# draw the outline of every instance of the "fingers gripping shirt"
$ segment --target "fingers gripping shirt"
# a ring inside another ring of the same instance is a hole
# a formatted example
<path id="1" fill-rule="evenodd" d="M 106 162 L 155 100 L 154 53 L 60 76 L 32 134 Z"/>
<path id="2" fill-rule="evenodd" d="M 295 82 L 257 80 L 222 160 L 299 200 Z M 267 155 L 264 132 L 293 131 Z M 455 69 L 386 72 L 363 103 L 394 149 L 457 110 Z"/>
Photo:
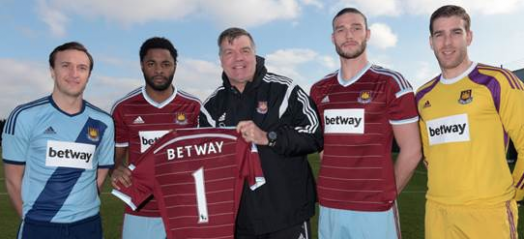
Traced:
<path id="1" fill-rule="evenodd" d="M 201 128 L 197 129 L 177 130 L 166 135 L 140 158 L 135 165 L 129 165 L 132 172 L 132 186 L 126 188 L 122 186 L 120 191 L 112 192 L 133 208 L 138 206 L 153 194 L 157 199 L 167 234 L 169 239 L 188 238 L 233 238 L 235 218 L 241 196 L 244 180 L 248 182 L 253 190 L 265 183 L 257 153 L 252 146 L 238 137 L 234 129 Z"/>

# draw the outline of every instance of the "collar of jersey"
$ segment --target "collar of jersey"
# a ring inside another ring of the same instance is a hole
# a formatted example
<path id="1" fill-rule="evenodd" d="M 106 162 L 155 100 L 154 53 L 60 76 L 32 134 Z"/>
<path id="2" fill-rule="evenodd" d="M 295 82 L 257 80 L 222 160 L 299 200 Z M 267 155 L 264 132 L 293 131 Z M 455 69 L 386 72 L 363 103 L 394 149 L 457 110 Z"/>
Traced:
<path id="1" fill-rule="evenodd" d="M 369 62 L 367 62 L 367 63 L 364 68 L 363 68 L 354 76 L 348 80 L 347 81 L 342 78 L 342 73 L 340 68 L 338 71 L 337 77 L 338 81 L 338 82 L 341 86 L 346 87 L 352 84 L 362 77 L 366 71 L 370 68 L 372 64 Z"/>
<path id="2" fill-rule="evenodd" d="M 441 82 L 444 84 L 452 84 L 457 82 L 462 79 L 468 75 L 476 68 L 477 64 L 476 62 L 472 62 L 471 66 L 467 69 L 461 74 L 451 79 L 445 79 L 441 73 L 440 79 L 440 83 Z"/>
<path id="3" fill-rule="evenodd" d="M 159 108 L 159 109 L 162 108 L 168 104 L 176 97 L 177 93 L 177 88 L 173 86 L 174 89 L 172 94 L 169 98 L 164 101 L 159 103 L 155 101 L 149 97 L 146 91 L 145 86 L 143 86 L 142 89 L 142 94 L 145 99 L 148 103 L 154 107 Z"/>
<path id="4" fill-rule="evenodd" d="M 53 107 L 63 114 L 68 115 L 66 116 L 73 117 L 82 114 L 84 112 L 86 104 L 85 100 L 82 100 L 82 104 L 81 109 L 78 113 L 72 114 L 70 114 L 66 112 L 59 108 L 59 107 L 53 99 L 51 94 L 48 98 L 49 98 L 49 101 Z"/>

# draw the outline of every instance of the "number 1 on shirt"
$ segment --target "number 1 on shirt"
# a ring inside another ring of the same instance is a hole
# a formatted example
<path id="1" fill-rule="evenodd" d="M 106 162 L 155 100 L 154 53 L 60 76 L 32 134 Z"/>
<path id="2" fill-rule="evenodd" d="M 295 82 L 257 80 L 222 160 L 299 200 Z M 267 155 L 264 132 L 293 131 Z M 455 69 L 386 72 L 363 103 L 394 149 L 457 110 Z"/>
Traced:
<path id="1" fill-rule="evenodd" d="M 191 174 L 194 178 L 195 182 L 196 195 L 197 203 L 197 207 L 199 216 L 199 220 L 198 223 L 208 223 L 209 219 L 208 218 L 207 201 L 206 197 L 204 181 L 204 175 L 203 166 Z"/>

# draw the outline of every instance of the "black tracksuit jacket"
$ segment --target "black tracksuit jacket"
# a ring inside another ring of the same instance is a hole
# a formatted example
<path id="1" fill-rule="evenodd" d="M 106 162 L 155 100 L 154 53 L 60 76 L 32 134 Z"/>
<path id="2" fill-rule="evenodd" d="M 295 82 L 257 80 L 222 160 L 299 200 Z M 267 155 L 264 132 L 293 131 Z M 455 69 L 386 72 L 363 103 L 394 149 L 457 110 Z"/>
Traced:
<path id="1" fill-rule="evenodd" d="M 251 120 L 265 132 L 273 131 L 277 132 L 278 136 L 275 147 L 257 146 L 266 181 L 265 185 L 252 192 L 245 184 L 236 223 L 236 231 L 246 233 L 259 235 L 276 231 L 297 225 L 312 217 L 315 211 L 316 193 L 315 183 L 311 168 L 307 160 L 307 155 L 321 150 L 323 143 L 320 122 L 316 107 L 307 94 L 289 78 L 267 72 L 263 58 L 257 56 L 256 70 L 254 80 L 248 83 L 242 93 L 230 84 L 226 74 L 222 73 L 223 85 L 217 88 L 203 105 L 210 115 L 200 118 L 200 125 L 217 127 L 236 126 L 241 120 Z"/>

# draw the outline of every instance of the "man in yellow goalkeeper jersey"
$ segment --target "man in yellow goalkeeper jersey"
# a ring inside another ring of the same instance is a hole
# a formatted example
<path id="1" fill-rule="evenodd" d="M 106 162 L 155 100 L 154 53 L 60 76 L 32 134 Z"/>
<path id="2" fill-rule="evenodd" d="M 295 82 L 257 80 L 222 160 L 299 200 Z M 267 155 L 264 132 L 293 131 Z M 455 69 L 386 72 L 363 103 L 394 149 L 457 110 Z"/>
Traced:
<path id="1" fill-rule="evenodd" d="M 458 6 L 447 5 L 437 9 L 432 15 L 430 21 L 430 44 L 438 61 L 442 73 L 421 87 L 416 94 L 425 159 L 428 166 L 428 185 L 425 227 L 425 239 L 486 238 L 517 238 L 517 210 L 516 201 L 522 200 L 524 184 L 523 176 L 524 166 L 524 84 L 508 70 L 473 62 L 468 58 L 467 47 L 472 43 L 473 35 L 470 29 L 470 18 L 464 9 Z M 505 159 L 508 139 L 512 139 L 519 154 L 515 169 L 512 175 Z"/>

